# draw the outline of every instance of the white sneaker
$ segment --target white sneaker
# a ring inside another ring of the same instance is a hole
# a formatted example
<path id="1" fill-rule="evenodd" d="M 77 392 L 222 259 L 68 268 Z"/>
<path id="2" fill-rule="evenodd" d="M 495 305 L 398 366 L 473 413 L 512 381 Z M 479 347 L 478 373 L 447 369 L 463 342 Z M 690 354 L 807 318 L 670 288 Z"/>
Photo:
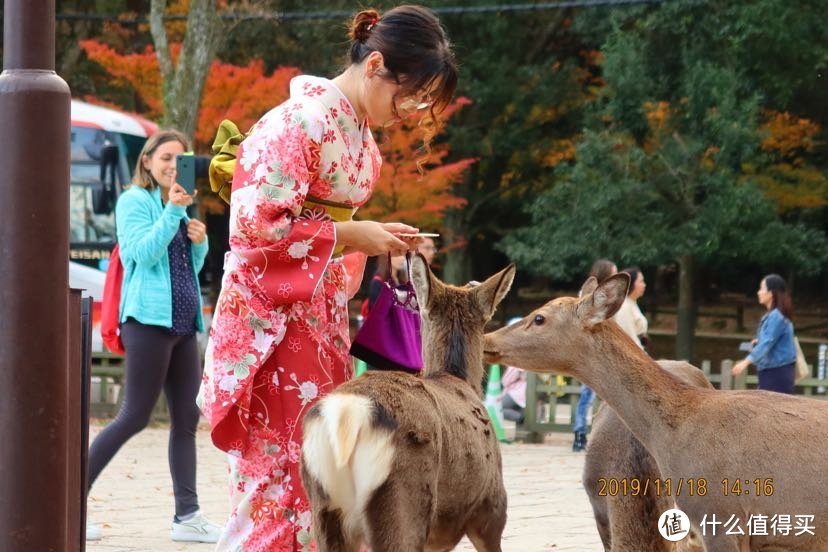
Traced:
<path id="1" fill-rule="evenodd" d="M 86 525 L 86 541 L 96 541 L 102 539 L 102 531 L 99 526 L 88 523 Z"/>
<path id="2" fill-rule="evenodd" d="M 223 527 L 212 522 L 203 515 L 199 509 L 192 517 L 182 521 L 173 521 L 171 531 L 171 536 L 172 540 L 177 541 L 211 543 L 215 543 L 219 540 Z"/>

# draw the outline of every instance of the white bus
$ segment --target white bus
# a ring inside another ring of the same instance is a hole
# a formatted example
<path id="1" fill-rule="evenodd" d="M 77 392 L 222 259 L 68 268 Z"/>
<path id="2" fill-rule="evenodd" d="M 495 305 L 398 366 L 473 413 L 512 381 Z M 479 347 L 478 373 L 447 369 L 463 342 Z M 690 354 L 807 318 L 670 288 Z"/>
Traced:
<path id="1" fill-rule="evenodd" d="M 111 251 L 116 242 L 114 212 L 115 203 L 125 185 L 129 183 L 139 155 L 147 138 L 159 130 L 156 124 L 144 118 L 72 99 L 71 106 L 70 236 L 69 287 L 84 289 L 93 299 L 93 313 L 92 351 L 104 351 L 100 335 L 100 312 L 105 274 Z M 205 299 L 204 308 L 205 323 L 209 327 L 211 316 L 211 306 Z M 202 352 L 206 341 L 206 334 L 198 334 Z"/>
<path id="2" fill-rule="evenodd" d="M 123 188 L 130 180 L 138 156 L 147 138 L 158 130 L 157 125 L 140 117 L 101 107 L 72 99 L 71 106 L 70 230 L 69 287 L 86 290 L 84 294 L 93 298 L 93 312 L 92 351 L 104 351 L 100 333 L 100 309 L 106 270 L 110 253 L 115 243 L 114 205 Z"/>
<path id="3" fill-rule="evenodd" d="M 123 188 L 130 180 L 139 154 L 147 138 L 158 130 L 157 125 L 141 117 L 90 104 L 79 100 L 71 101 L 70 260 L 103 270 L 107 267 L 110 252 L 115 242 L 114 205 Z"/>

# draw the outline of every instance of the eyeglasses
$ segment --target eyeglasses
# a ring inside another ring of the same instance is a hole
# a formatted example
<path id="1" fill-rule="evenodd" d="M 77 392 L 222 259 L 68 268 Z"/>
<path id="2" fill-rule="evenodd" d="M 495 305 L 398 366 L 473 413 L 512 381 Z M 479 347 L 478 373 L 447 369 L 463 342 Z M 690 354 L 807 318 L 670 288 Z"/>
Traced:
<path id="1" fill-rule="evenodd" d="M 398 102 L 398 110 L 406 112 L 411 112 L 424 110 L 430 108 L 433 103 L 433 100 L 426 100 L 413 97 L 408 97 Z"/>

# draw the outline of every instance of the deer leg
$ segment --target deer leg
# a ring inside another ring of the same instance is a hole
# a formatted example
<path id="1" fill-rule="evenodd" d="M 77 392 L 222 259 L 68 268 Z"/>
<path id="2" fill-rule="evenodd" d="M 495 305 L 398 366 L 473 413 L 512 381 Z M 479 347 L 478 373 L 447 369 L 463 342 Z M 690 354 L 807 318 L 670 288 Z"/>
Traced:
<path id="1" fill-rule="evenodd" d="M 605 552 L 610 552 L 612 549 L 612 535 L 610 522 L 606 510 L 606 504 L 603 504 L 604 508 L 597 508 L 594 501 L 593 504 L 593 509 L 597 530 L 601 539 Z"/>
<path id="2" fill-rule="evenodd" d="M 477 514 L 472 517 L 472 521 L 466 526 L 466 534 L 478 552 L 501 552 L 502 534 L 504 530 L 507 518 L 505 492 L 504 493 L 499 499 L 494 499 L 494 503 L 487 501 Z"/>
<path id="3" fill-rule="evenodd" d="M 673 506 L 671 501 L 660 502 L 657 497 L 646 495 L 639 496 L 623 496 L 606 497 L 606 501 L 608 513 L 608 534 L 605 549 L 614 552 L 637 552 L 644 550 L 655 552 L 670 552 L 676 550 L 675 545 L 661 536 L 658 527 L 659 512 Z"/>
<path id="4" fill-rule="evenodd" d="M 313 516 L 311 528 L 312 536 L 317 545 L 318 552 L 359 552 L 359 543 L 353 543 L 354 537 L 346 533 L 343 523 L 342 511 L 331 506 L 329 498 L 318 482 L 310 474 L 302 465 L 302 478 L 307 496 L 311 505 Z"/>
<path id="5" fill-rule="evenodd" d="M 341 512 L 339 509 L 333 510 L 323 508 L 318 512 L 314 512 L 313 527 L 313 535 L 317 545 L 318 552 L 359 552 L 359 542 L 353 542 L 353 539 L 343 531 Z"/>
<path id="6" fill-rule="evenodd" d="M 733 536 L 719 534 L 715 535 L 707 534 L 709 535 L 703 537 L 705 552 L 740 552 L 742 549 L 737 538 Z"/>
<path id="7" fill-rule="evenodd" d="M 684 539 L 675 543 L 675 552 L 704 552 L 704 546 L 700 535 L 693 529 L 688 536 Z M 750 548 L 745 548 L 744 544 L 742 544 L 741 552 L 750 552 Z"/>
<path id="8" fill-rule="evenodd" d="M 417 552 L 425 549 L 430 528 L 433 492 L 423 492 L 422 487 L 418 488 L 421 482 L 414 478 L 405 481 L 392 475 L 385 483 L 378 488 L 365 506 L 365 524 L 366 540 L 372 552 Z"/>
<path id="9" fill-rule="evenodd" d="M 501 552 L 500 537 L 495 540 L 491 539 L 487 539 L 480 535 L 470 532 L 466 534 L 477 552 Z"/>

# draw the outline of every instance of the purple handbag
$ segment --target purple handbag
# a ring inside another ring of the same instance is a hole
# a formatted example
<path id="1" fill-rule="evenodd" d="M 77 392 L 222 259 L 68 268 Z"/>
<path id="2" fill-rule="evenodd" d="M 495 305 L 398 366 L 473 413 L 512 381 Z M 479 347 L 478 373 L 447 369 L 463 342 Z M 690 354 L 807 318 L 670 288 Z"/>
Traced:
<path id="1" fill-rule="evenodd" d="M 376 301 L 354 339 L 350 349 L 351 355 L 364 361 L 372 367 L 387 370 L 401 370 L 418 374 L 423 365 L 419 310 L 414 289 L 409 278 L 405 284 L 397 286 L 390 276 L 390 255 L 389 257 L 389 270 Z"/>

